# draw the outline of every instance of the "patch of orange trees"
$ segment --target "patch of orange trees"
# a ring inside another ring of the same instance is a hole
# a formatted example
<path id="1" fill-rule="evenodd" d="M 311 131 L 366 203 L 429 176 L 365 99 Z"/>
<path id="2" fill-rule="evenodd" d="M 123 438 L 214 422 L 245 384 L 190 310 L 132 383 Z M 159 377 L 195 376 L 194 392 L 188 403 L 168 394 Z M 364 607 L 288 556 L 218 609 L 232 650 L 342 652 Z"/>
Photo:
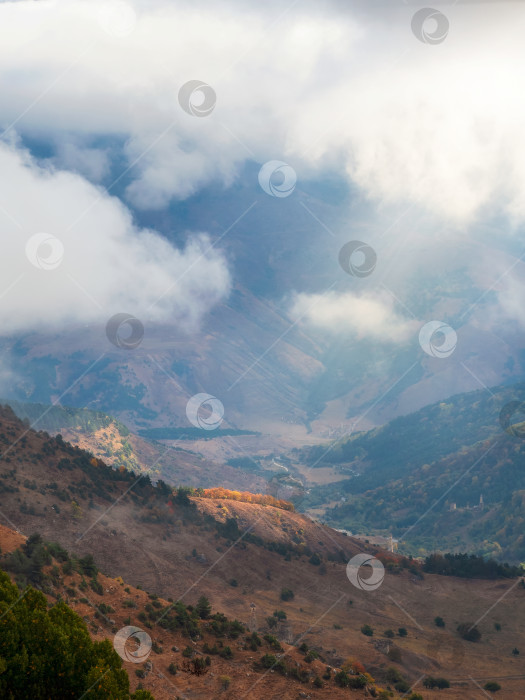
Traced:
<path id="1" fill-rule="evenodd" d="M 198 495 L 204 498 L 215 499 L 223 499 L 263 505 L 267 505 L 293 512 L 295 510 L 293 504 L 285 500 L 279 499 L 267 494 L 255 494 L 248 492 L 242 492 L 230 490 L 220 487 L 199 490 Z"/>

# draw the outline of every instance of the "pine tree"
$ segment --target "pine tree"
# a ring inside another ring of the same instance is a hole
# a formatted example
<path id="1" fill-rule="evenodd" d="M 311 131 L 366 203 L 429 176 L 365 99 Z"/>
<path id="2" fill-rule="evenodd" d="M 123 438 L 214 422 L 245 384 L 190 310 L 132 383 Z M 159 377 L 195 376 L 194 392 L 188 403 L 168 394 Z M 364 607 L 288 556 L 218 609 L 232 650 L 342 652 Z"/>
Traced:
<path id="1" fill-rule="evenodd" d="M 21 594 L 5 572 L 0 570 L 0 671 L 0 698 L 30 697 L 36 700 L 53 697 L 73 700 L 82 696 L 90 688 L 89 700 L 102 700 L 110 697 L 116 700 L 154 700 L 149 691 L 141 691 L 141 695 L 130 695 L 128 674 L 122 668 L 122 661 L 109 640 L 92 642 L 84 621 L 61 600 L 50 609 L 44 594 L 29 587 Z M 40 542 L 30 542 L 29 550 L 39 548 Z"/>
<path id="2" fill-rule="evenodd" d="M 211 613 L 211 606 L 209 601 L 207 597 L 203 595 L 199 599 L 197 603 L 195 608 L 197 613 L 201 619 L 206 619 L 210 617 Z"/>

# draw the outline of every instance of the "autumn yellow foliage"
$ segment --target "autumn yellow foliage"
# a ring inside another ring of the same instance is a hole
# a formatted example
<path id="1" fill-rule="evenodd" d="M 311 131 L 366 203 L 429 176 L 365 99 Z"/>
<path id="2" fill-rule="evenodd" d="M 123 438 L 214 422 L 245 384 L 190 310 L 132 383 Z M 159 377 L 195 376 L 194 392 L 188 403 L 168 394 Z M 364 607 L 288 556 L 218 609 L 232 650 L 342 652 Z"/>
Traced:
<path id="1" fill-rule="evenodd" d="M 201 493 L 201 497 L 213 499 L 223 499 L 269 506 L 293 512 L 295 510 L 293 504 L 287 501 L 281 499 L 277 499 L 270 495 L 266 494 L 254 494 L 250 492 L 242 492 L 230 490 L 220 487 L 205 489 Z"/>

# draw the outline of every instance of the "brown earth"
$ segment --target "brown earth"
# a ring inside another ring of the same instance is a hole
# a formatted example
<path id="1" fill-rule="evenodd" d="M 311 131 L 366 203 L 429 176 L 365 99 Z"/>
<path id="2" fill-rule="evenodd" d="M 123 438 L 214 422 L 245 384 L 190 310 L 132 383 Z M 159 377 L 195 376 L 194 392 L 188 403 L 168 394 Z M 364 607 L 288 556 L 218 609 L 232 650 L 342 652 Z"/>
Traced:
<path id="1" fill-rule="evenodd" d="M 140 683 L 155 696 L 156 700 L 170 700 L 177 697 L 198 700 L 219 696 L 226 700 L 259 698 L 263 694 L 290 700 L 297 697 L 301 684 L 291 682 L 272 671 L 266 673 L 254 671 L 252 662 L 262 654 L 245 649 L 244 635 L 233 641 L 225 640 L 233 650 L 234 660 L 229 661 L 213 654 L 208 672 L 200 677 L 185 669 L 187 661 L 182 652 L 190 645 L 195 657 L 206 656 L 201 649 L 204 642 L 212 646 L 218 642 L 216 637 L 205 632 L 198 642 L 193 642 L 180 633 L 168 631 L 154 624 L 148 632 L 155 647 L 145 661 L 138 663 L 123 661 L 123 667 L 127 670 L 130 680 L 130 688 L 133 693 Z M 82 577 L 76 572 L 70 575 L 62 575 L 53 595 L 46 596 L 51 604 L 56 600 L 56 594 L 60 594 L 65 601 L 86 623 L 93 640 L 111 639 L 118 630 L 129 624 L 144 628 L 144 623 L 136 617 L 153 601 L 147 592 L 132 587 L 122 580 L 110 578 L 99 573 L 98 580 L 102 584 L 103 594 L 80 590 Z M 282 642 L 283 656 L 289 664 L 294 664 L 314 675 L 322 675 L 327 665 L 315 660 L 306 665 L 303 655 L 295 647 Z M 12 552 L 24 543 L 26 538 L 4 526 L 0 526 L 0 546 L 3 553 Z M 325 690 L 312 689 L 307 695 L 312 698 L 323 698 L 330 686 L 330 697 L 339 698 L 348 697 L 348 693 L 331 683 L 325 682 Z M 113 612 L 102 614 L 96 608 L 102 603 L 113 608 Z M 221 676 L 231 678 L 230 688 L 222 689 Z M 170 601 L 157 597 L 155 601 L 164 607 L 170 607 Z M 139 679 L 135 672 L 138 668 L 145 671 L 145 678 Z M 267 652 L 272 651 L 263 640 L 261 651 Z M 173 675 L 168 668 L 172 664 L 177 665 L 177 672 Z M 131 601 L 135 607 L 125 606 Z M 204 622 L 203 627 L 209 627 L 209 623 Z"/>
<path id="2" fill-rule="evenodd" d="M 426 699 L 437 697 L 436 692 L 422 689 L 421 680 L 426 674 L 448 678 L 453 687 L 439 692 L 439 697 L 467 700 L 485 697 L 482 687 L 489 678 L 498 678 L 502 688 L 496 697 L 520 700 L 525 696 L 525 673 L 521 657 L 525 652 L 521 622 L 525 609 L 525 588 L 516 580 L 467 580 L 429 575 L 422 579 L 392 562 L 381 586 L 371 592 L 354 587 L 346 576 L 346 561 L 370 546 L 325 527 L 298 513 L 234 501 L 194 498 L 197 508 L 180 507 L 171 496 L 160 496 L 152 486 L 110 479 L 104 465 L 79 466 L 75 460 L 90 462 L 82 453 L 45 436 L 28 431 L 9 411 L 0 415 L 0 511 L 7 524 L 26 534 L 38 531 L 45 539 L 58 541 L 70 552 L 80 555 L 92 553 L 101 571 L 163 597 L 194 604 L 200 595 L 207 595 L 215 609 L 248 625 L 253 622 L 250 604 L 255 604 L 255 623 L 262 634 L 268 630 L 266 620 L 276 610 L 285 610 L 288 619 L 276 631 L 286 651 L 287 641 L 306 642 L 323 656 L 325 663 L 337 667 L 350 656 L 360 661 L 382 686 L 386 667 L 396 666 Z M 339 690 L 335 685 L 321 690 L 269 672 L 248 695 L 243 695 L 258 677 L 250 657 L 261 655 L 237 649 L 233 642 L 234 660 L 228 661 L 213 656 L 210 672 L 201 678 L 187 674 L 174 676 L 177 692 L 157 672 L 165 673 L 172 654 L 153 655 L 154 671 L 147 676 L 158 685 L 149 687 L 158 697 L 239 698 L 360 697 L 364 691 Z M 477 622 L 483 638 L 476 644 L 460 639 L 455 631 L 459 622 Z M 388 641 L 382 633 L 404 627 L 409 634 L 392 640 L 400 652 L 400 663 L 393 663 L 385 653 Z M 116 625 L 127 616 L 120 605 L 122 585 L 116 584 L 115 592 L 105 593 L 114 608 Z M 242 535 L 236 543 L 229 541 L 217 530 L 232 518 Z M 228 691 L 218 692 L 218 675 L 229 675 L 233 681 Z M 279 598 L 283 587 L 291 588 L 296 596 L 286 603 Z M 309 561 L 309 551 L 317 552 L 323 561 L 319 567 Z M 287 556 L 269 549 L 269 543 L 281 543 Z M 373 638 L 360 633 L 364 623 L 375 629 Z M 446 627 L 438 630 L 433 621 L 438 614 L 445 619 Z M 297 650 L 290 648 L 290 658 L 305 660 Z M 181 639 L 173 645 L 182 649 L 189 641 Z M 518 657 L 510 653 L 515 646 L 523 653 Z M 82 614 L 94 614 L 89 605 Z M 96 634 L 109 635 L 103 627 Z M 163 629 L 158 636 L 168 638 Z"/>

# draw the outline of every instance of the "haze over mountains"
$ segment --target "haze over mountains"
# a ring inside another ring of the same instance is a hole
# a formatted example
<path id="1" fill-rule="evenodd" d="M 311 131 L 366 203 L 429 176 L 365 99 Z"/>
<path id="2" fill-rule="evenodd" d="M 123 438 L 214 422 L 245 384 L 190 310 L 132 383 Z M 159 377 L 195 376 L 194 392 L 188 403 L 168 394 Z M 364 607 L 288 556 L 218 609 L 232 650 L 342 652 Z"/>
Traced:
<path id="1" fill-rule="evenodd" d="M 340 333 L 295 325 L 281 296 L 294 271 L 289 267 L 281 273 L 267 263 L 272 244 L 254 221 L 249 254 L 243 252 L 243 242 L 232 237 L 228 245 L 235 250 L 235 267 L 251 275 L 251 267 L 273 271 L 271 280 L 259 280 L 254 270 L 250 287 L 237 282 L 226 303 L 217 306 L 195 334 L 188 335 L 178 326 L 146 322 L 144 342 L 132 353 L 123 354 L 109 344 L 102 324 L 68 328 L 53 335 L 37 333 L 4 340 L 4 358 L 10 369 L 4 384 L 4 394 L 15 399 L 48 403 L 63 395 L 66 404 L 95 408 L 121 417 L 132 426 L 187 425 L 184 408 L 190 396 L 202 390 L 220 397 L 226 408 L 225 419 L 230 426 L 273 432 L 282 432 L 282 422 L 306 425 L 317 433 L 359 421 L 359 429 L 370 427 L 456 393 L 523 378 L 523 353 L 519 342 L 520 330 L 504 321 L 483 329 L 477 322 L 496 310 L 483 300 L 476 309 L 477 318 L 461 319 L 464 313 L 488 288 L 476 287 L 457 270 L 455 278 L 447 266 L 432 279 L 412 279 L 411 307 L 417 319 L 403 320 L 403 338 L 400 345 L 387 336 L 396 322 L 396 301 L 387 302 L 393 315 L 385 325 L 385 337 L 381 337 L 381 325 L 374 332 L 378 338 L 361 337 L 343 325 Z M 332 270 L 314 269 L 318 286 L 335 284 L 346 293 L 357 285 L 337 266 L 337 245 L 308 241 L 303 231 L 286 226 L 288 244 L 294 252 L 308 246 L 310 255 L 329 258 Z M 455 353 L 445 363 L 424 354 L 417 339 L 422 322 L 439 317 L 456 329 L 459 340 Z M 350 325 L 355 313 L 351 299 L 345 317 Z M 379 251 L 378 273 L 390 251 Z M 388 290 L 380 292 L 385 301 L 390 298 Z"/>
<path id="2" fill-rule="evenodd" d="M 58 399 L 112 413 L 135 425 L 184 425 L 186 400 L 200 390 L 221 398 L 231 426 L 282 433 L 282 421 L 308 426 L 319 434 L 344 424 L 371 427 L 455 393 L 522 378 L 519 209 L 518 148 L 500 150 L 510 115 L 519 113 L 514 91 L 497 77 L 516 52 L 513 16 L 520 10 L 509 2 L 504 13 L 484 8 L 508 29 L 506 50 L 489 73 L 475 55 L 492 40 L 487 18 L 463 7 L 452 8 L 455 29 L 435 51 L 405 32 L 413 9 L 407 6 L 394 13 L 384 2 L 368 12 L 362 3 L 351 12 L 332 5 L 339 20 L 309 5 L 291 14 L 232 75 L 220 73 L 228 59 L 213 40 L 202 59 L 218 99 L 207 119 L 191 118 L 175 103 L 185 63 L 174 59 L 169 77 L 142 49 L 156 30 L 159 53 L 172 54 L 160 18 L 186 26 L 187 51 L 194 27 L 194 11 L 162 3 L 115 11 L 98 24 L 96 3 L 37 7 L 23 15 L 24 2 L 2 4 L 13 50 L 21 20 L 32 18 L 15 54 L 21 68 L 37 56 L 41 71 L 22 87 L 22 94 L 42 86 L 67 47 L 51 38 L 70 31 L 87 51 L 47 96 L 12 124 L 21 95 L 3 105 L 8 138 L 0 153 L 7 177 L 3 203 L 5 231 L 48 232 L 64 245 L 64 264 L 46 273 L 30 265 L 18 246 L 4 272 L 7 286 L 3 316 L 3 395 L 47 403 Z M 417 339 L 420 327 L 434 318 L 451 325 L 458 334 L 457 351 L 443 363 L 423 353 Z M 119 311 L 136 315 L 145 327 L 144 341 L 132 353 L 117 352 L 105 335 L 106 322 Z M 270 197 L 258 184 L 260 164 L 279 156 L 294 168 L 298 181 L 288 197 Z M 377 253 L 377 266 L 367 278 L 350 277 L 338 264 L 339 249 L 350 240 L 362 240 Z M 224 4 L 209 12 L 227 23 L 236 57 L 238 23 L 249 17 L 252 32 L 277 10 Z M 366 37 L 373 41 L 375 59 L 364 72 L 376 87 L 372 98 L 363 75 L 351 71 L 342 90 L 341 73 L 330 71 L 338 51 L 356 60 L 365 51 Z M 392 70 L 405 81 L 402 97 L 378 70 L 398 48 L 409 52 Z M 242 89 L 263 66 L 277 97 L 269 101 Z M 472 75 L 480 74 L 498 93 L 499 109 L 485 102 Z M 462 90 L 463 149 L 451 121 L 458 113 L 457 94 Z M 308 45 L 315 71 L 299 77 L 295 70 Z M 72 83 L 81 74 L 85 77 L 77 102 L 67 102 Z M 324 111 L 339 88 L 337 116 Z M 284 64 L 271 52 L 277 46 L 288 46 Z M 60 127 L 48 116 L 65 104 Z M 316 112 L 303 91 L 314 88 Z M 343 142 L 338 159 L 333 151 L 337 135 Z M 436 154 L 455 166 L 444 171 Z M 152 135 L 168 130 L 157 146 Z M 82 39 L 76 13 L 85 19 Z M 89 48 L 91 38 L 99 47 L 96 56 Z"/>
<path id="3" fill-rule="evenodd" d="M 0 0 L 0 237 L 0 405 L 0 423 L 1 561 L 12 583 L 39 587 L 23 601 L 27 619 L 38 612 L 43 626 L 71 613 L 59 601 L 68 598 L 103 646 L 90 646 L 81 620 L 72 625 L 94 655 L 87 676 L 99 667 L 105 690 L 90 676 L 88 696 L 118 697 L 110 660 L 122 656 L 109 640 L 118 625 L 155 625 L 157 612 L 173 602 L 172 640 L 158 656 L 158 669 L 130 665 L 117 700 L 164 698 L 348 697 L 429 699 L 438 687 L 445 697 L 473 700 L 481 693 L 522 700 L 520 625 L 525 555 L 524 515 L 525 355 L 524 345 L 525 99 L 522 89 L 524 5 L 516 2 L 389 0 L 266 2 L 231 0 Z M 40 649 L 13 606 L 17 590 L 0 574 L 0 644 L 0 693 L 17 700 L 29 673 L 29 695 L 50 695 L 31 668 L 59 668 Z M 96 623 L 109 609 L 85 604 L 75 590 L 99 592 L 92 554 L 102 575 L 149 589 L 151 604 L 137 588 L 126 603 L 115 593 L 115 621 L 104 630 Z M 190 649 L 173 674 L 171 653 L 183 636 Z M 180 673 L 189 680 L 168 690 L 165 679 Z M 451 646 L 454 658 L 443 660 L 434 647 Z M 73 700 L 80 680 L 68 671 Z M 21 652 L 1 640 L 21 639 Z M 201 599 L 210 593 L 215 618 Z"/>

